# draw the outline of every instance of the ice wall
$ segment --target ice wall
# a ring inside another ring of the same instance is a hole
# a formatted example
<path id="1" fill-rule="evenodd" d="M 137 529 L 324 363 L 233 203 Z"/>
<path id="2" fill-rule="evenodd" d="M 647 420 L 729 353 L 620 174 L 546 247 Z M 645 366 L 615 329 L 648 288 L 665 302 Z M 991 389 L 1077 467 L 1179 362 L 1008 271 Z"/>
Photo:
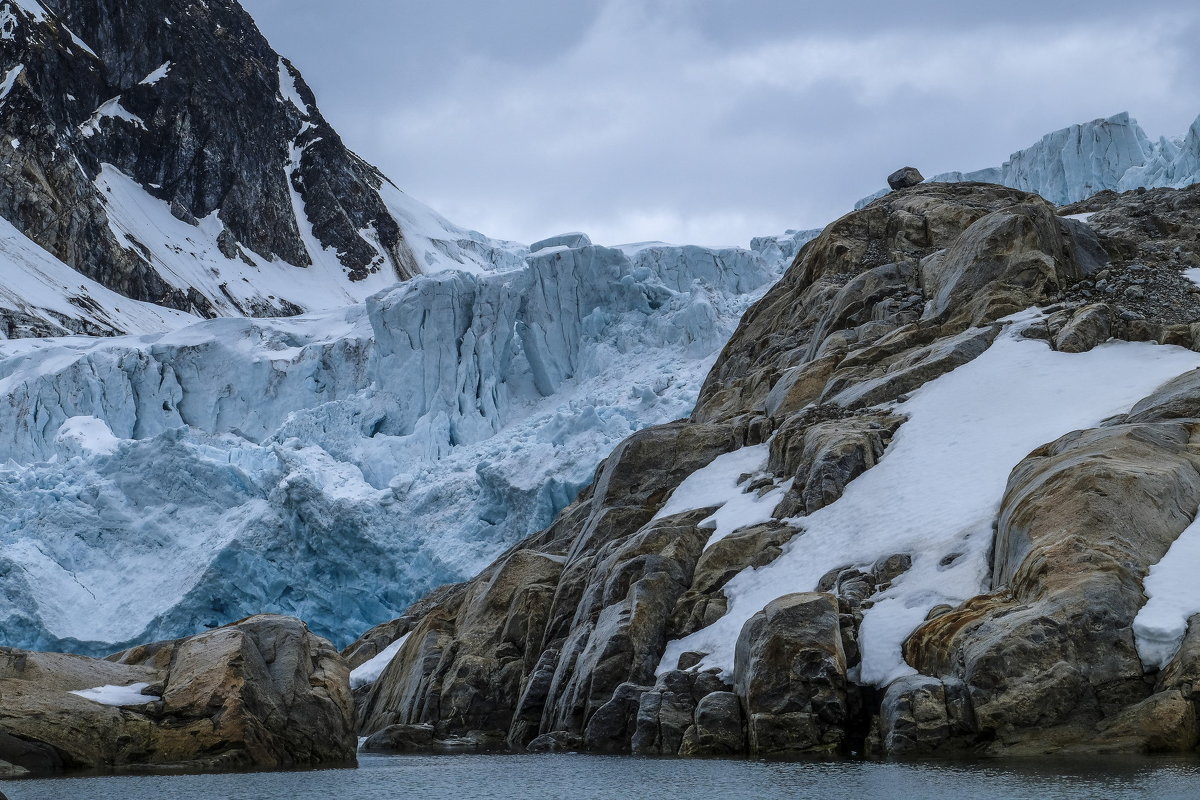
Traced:
<path id="1" fill-rule="evenodd" d="M 979 181 L 999 184 L 1036 193 L 1057 204 L 1077 202 L 1103 190 L 1125 191 L 1142 187 L 1184 187 L 1200 181 L 1200 117 L 1194 122 L 1185 136 L 1152 141 L 1126 111 L 1114 116 L 1072 126 L 1047 134 L 1036 144 L 1013 154 L 1002 166 L 967 172 L 951 172 L 935 175 L 930 181 Z M 861 200 L 854 207 L 859 208 L 888 192 L 884 189 Z"/>
<path id="2" fill-rule="evenodd" d="M 755 249 L 708 249 L 655 243 L 609 248 L 581 240 L 538 250 L 522 267 L 500 272 L 440 272 L 394 286 L 348 308 L 284 319 L 229 318 L 196 322 L 173 332 L 110 338 L 77 337 L 0 342 L 0 593 L 0 644 L 97 653 L 136 641 L 181 635 L 261 611 L 295 614 L 338 642 L 396 614 L 435 585 L 467 577 L 516 540 L 548 524 L 589 480 L 598 461 L 632 431 L 688 414 L 705 374 L 748 304 L 778 276 L 806 233 L 759 239 Z"/>

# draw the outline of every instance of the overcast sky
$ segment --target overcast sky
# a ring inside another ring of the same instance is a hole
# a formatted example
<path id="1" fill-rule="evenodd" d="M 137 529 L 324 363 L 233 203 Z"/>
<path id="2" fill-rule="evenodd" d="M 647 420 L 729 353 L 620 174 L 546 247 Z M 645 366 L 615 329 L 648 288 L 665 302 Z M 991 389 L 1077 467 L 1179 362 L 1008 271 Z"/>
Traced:
<path id="1" fill-rule="evenodd" d="M 1157 0 L 1141 2 L 1014 0 L 998 3 L 867 0 L 822 3 L 781 0 L 242 0 L 274 46 L 300 67 L 327 117 L 349 145 L 408 191 L 454 221 L 492 236 L 528 242 L 557 232 L 582 229 L 604 244 L 656 239 L 685 243 L 744 245 L 753 236 L 824 225 L 881 185 L 889 171 L 910 163 L 928 174 L 993 166 L 1055 128 L 1128 110 L 1153 137 L 1182 135 L 1200 110 L 1200 3 Z"/>

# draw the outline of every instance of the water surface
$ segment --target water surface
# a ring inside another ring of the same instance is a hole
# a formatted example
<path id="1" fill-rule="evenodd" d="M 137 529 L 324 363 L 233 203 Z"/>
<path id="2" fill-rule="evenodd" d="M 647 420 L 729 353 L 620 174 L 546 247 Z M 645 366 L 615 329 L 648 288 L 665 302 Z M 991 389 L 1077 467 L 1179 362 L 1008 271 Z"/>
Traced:
<path id="1" fill-rule="evenodd" d="M 1200 759 L 1139 759 L 1043 760 L 1015 763 L 946 762 L 894 763 L 860 762 L 789 763 L 756 761 L 647 759 L 582 755 L 450 755 L 446 756 L 362 756 L 357 770 L 139 777 L 99 777 L 3 782 L 0 788 L 11 800 L 326 800 L 396 800 L 401 797 L 428 800 L 469 800 L 476 798 L 539 800 L 778 800 L 991 800 L 1128 800 L 1147 797 L 1155 800 L 1200 799 Z"/>

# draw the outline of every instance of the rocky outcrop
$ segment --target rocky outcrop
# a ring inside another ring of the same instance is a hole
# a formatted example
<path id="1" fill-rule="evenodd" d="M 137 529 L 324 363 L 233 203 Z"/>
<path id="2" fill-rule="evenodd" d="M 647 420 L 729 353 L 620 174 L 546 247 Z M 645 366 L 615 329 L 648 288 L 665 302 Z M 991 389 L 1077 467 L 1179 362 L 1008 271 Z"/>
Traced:
<path id="1" fill-rule="evenodd" d="M 598 472 L 593 485 L 545 531 L 521 543 L 474 580 L 449 589 L 387 630 L 378 629 L 355 648 L 372 653 L 408 629 L 410 637 L 363 701 L 360 731 L 365 734 L 424 724 L 438 741 L 460 736 L 503 735 L 512 748 L 591 750 L 679 755 L 746 753 L 792 755 L 850 752 L 879 742 L 897 752 L 919 751 L 935 739 L 960 742 L 979 720 L 966 679 L 951 675 L 910 679 L 911 692 L 887 695 L 882 707 L 855 681 L 860 662 L 859 630 L 867 610 L 914 562 L 901 552 L 872 564 L 847 564 L 825 575 L 815 592 L 779 598 L 744 625 L 731 673 L 699 668 L 704 653 L 684 653 L 677 663 L 661 663 L 666 643 L 707 627 L 727 613 L 726 583 L 744 570 L 768 565 L 804 534 L 804 518 L 837 501 L 856 478 L 877 464 L 905 419 L 886 407 L 987 351 L 1005 326 L 1001 319 L 1032 304 L 1054 301 L 1108 261 L 1098 237 L 1039 198 L 994 186 L 924 184 L 903 189 L 835 223 L 802 249 L 788 274 L 748 314 L 712 370 L 692 419 L 639 433 L 620 446 Z M 656 514 L 682 479 L 724 452 L 770 441 L 764 472 L 741 476 L 743 492 L 781 496 L 769 522 L 750 524 L 712 541 L 707 507 L 658 519 Z M 1080 307 L 1079 319 L 1054 331 L 1064 351 L 1088 349 L 1104 332 L 1088 321 L 1099 312 Z"/>
<path id="2" fill-rule="evenodd" d="M 811 753 L 836 752 L 845 737 L 851 708 L 847 698 L 847 660 L 841 637 L 838 597 L 830 594 L 806 593 L 789 595 L 774 600 L 745 624 L 737 642 L 734 682 L 735 692 L 744 702 L 748 720 L 748 751 L 758 755 L 791 755 Z"/>
<path id="3" fill-rule="evenodd" d="M 936 687 L 937 681 L 890 687 L 888 705 L 920 707 L 923 694 L 953 691 L 967 702 L 970 713 L 957 724 L 913 736 L 911 714 L 884 721 L 883 736 L 907 738 L 906 750 L 935 751 L 972 745 L 991 754 L 1186 749 L 1196 745 L 1194 711 L 1179 711 L 1178 735 L 1162 738 L 1159 725 L 1150 725 L 1176 698 L 1159 696 L 1146 674 L 1134 643 L 1132 622 L 1143 601 L 1141 579 L 1191 520 L 1193 508 L 1200 507 L 1200 457 L 1195 420 L 1125 424 L 1074 433 L 1031 454 L 1013 472 L 998 518 L 992 592 L 928 622 L 909 639 L 905 657 L 921 672 L 954 689 Z"/>
<path id="4" fill-rule="evenodd" d="M 890 174 L 887 179 L 887 183 L 892 190 L 897 190 L 911 187 L 919 184 L 925 180 L 920 171 L 913 167 L 904 167 Z"/>
<path id="5" fill-rule="evenodd" d="M 844 391 L 873 370 L 887 373 L 930 357 L 915 351 L 974 327 L 985 327 L 1001 317 L 1057 294 L 1081 278 L 1095 264 L 1074 244 L 1072 221 L 1056 219 L 1054 208 L 1036 196 L 994 186 L 967 184 L 925 184 L 895 192 L 831 224 L 801 251 L 789 272 L 745 315 L 740 328 L 710 371 L 692 420 L 712 421 L 787 409 Z M 869 402 L 880 403 L 909 391 L 936 375 L 929 371 L 907 384 L 895 383 L 891 398 L 878 391 Z M 943 363 L 946 372 L 969 358 Z"/>
<path id="6" fill-rule="evenodd" d="M 623 682 L 653 681 L 655 655 L 666 643 L 667 623 L 676 599 L 687 587 L 707 534 L 696 529 L 697 513 L 650 521 L 669 493 L 689 473 L 744 442 L 751 433 L 722 425 L 701 426 L 676 423 L 639 432 L 623 443 L 598 470 L 594 484 L 545 531 L 521 543 L 473 581 L 446 592 L 415 627 L 366 700 L 360 725 L 364 735 L 394 724 L 432 724 L 441 738 L 478 730 L 502 731 L 521 747 L 542 734 L 565 729 L 582 736 L 583 725 Z"/>
<path id="7" fill-rule="evenodd" d="M 71 655 L 0 649 L 0 763 L 22 773 L 44 774 L 80 770 L 129 772 L 174 769 L 200 770 L 352 765 L 356 750 L 347 666 L 331 645 L 295 619 L 263 615 L 186 639 L 141 646 L 103 660 Z"/>

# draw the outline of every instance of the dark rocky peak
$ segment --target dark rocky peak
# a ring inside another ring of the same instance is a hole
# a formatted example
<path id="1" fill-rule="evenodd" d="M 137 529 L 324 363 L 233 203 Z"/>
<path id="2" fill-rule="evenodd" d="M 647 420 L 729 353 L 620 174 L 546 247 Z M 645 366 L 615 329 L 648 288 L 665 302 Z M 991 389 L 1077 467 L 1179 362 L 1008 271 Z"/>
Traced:
<path id="1" fill-rule="evenodd" d="M 217 0 L 9 0 L 0 4 L 0 105 L 0 215 L 64 263 L 123 295 L 205 315 L 295 313 L 332 287 L 352 298 L 369 293 L 369 286 L 353 286 L 377 275 L 370 285 L 409 278 L 421 270 L 381 192 L 386 180 L 377 170 L 348 150 L 317 109 L 315 97 L 296 69 L 272 49 L 239 4 Z"/>

